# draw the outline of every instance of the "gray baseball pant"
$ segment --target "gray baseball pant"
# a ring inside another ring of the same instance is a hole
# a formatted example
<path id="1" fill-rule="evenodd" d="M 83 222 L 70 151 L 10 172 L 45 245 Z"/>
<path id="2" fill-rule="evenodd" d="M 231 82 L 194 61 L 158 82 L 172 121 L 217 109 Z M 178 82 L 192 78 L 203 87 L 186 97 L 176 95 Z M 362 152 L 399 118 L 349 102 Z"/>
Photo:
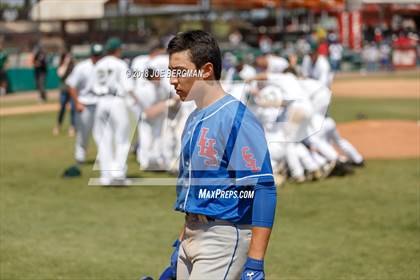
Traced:
<path id="1" fill-rule="evenodd" d="M 250 225 L 237 225 L 221 220 L 217 220 L 206 223 L 198 222 L 192 222 L 187 219 L 184 237 L 180 245 L 179 254 L 177 265 L 177 280 L 189 280 L 240 279 L 247 256 L 252 234 Z"/>

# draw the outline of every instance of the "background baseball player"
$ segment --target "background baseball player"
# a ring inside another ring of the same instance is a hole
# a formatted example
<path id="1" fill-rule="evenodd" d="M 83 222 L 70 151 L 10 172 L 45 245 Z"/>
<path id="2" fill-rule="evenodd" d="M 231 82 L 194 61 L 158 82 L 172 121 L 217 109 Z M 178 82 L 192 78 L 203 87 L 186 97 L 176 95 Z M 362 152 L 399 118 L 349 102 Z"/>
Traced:
<path id="1" fill-rule="evenodd" d="M 66 112 L 67 104 L 70 103 L 70 126 L 68 129 L 68 135 L 73 137 L 75 133 L 75 124 L 76 112 L 75 108 L 74 101 L 71 97 L 68 90 L 68 86 L 65 82 L 67 78 L 73 70 L 74 66 L 74 58 L 70 52 L 66 51 L 60 56 L 60 60 L 59 65 L 57 69 L 57 74 L 60 79 L 60 108 L 57 117 L 57 121 L 56 125 L 53 129 L 53 135 L 59 135 L 61 131 L 62 125 Z"/>
<path id="2" fill-rule="evenodd" d="M 93 126 L 97 100 L 97 97 L 91 88 L 93 68 L 96 63 L 101 57 L 103 53 L 103 46 L 99 44 L 92 44 L 90 51 L 90 58 L 89 58 L 78 63 L 66 80 L 66 83 L 69 87 L 69 93 L 72 97 L 74 101 L 76 110 L 78 112 L 76 115 L 76 136 L 74 156 L 78 163 L 83 163 L 86 159 L 86 153 L 90 135 L 92 131 Z"/>
<path id="3" fill-rule="evenodd" d="M 94 79 L 92 85 L 92 90 L 97 94 L 98 98 L 93 131 L 98 148 L 99 169 L 101 174 L 100 180 L 101 184 L 106 185 L 110 184 L 117 180 L 120 182 L 126 178 L 126 161 L 130 146 L 130 122 L 125 98 L 127 93 L 132 94 L 132 81 L 127 74 L 129 69 L 125 61 L 121 60 L 121 41 L 117 38 L 112 38 L 107 41 L 106 48 L 108 54 L 97 62 L 94 69 Z"/>
<path id="4" fill-rule="evenodd" d="M 172 136 L 163 129 L 168 127 L 168 108 L 175 105 L 174 100 L 170 100 L 174 95 L 169 82 L 169 78 L 167 74 L 169 59 L 162 46 L 160 44 L 152 47 L 149 54 L 145 55 L 140 55 L 133 59 L 131 67 L 133 71 L 134 83 L 134 94 L 138 102 L 132 98 L 130 107 L 138 120 L 138 144 L 136 153 L 138 164 L 139 162 L 141 169 L 169 170 L 169 163 L 173 161 Z"/>
<path id="5" fill-rule="evenodd" d="M 304 77 L 312 78 L 321 82 L 325 86 L 329 88 L 332 82 L 333 78 L 333 73 L 330 66 L 328 59 L 325 55 L 319 54 L 318 48 L 318 44 L 313 43 L 311 47 L 310 53 L 303 58 L 301 70 Z"/>
<path id="6" fill-rule="evenodd" d="M 286 149 L 284 129 L 282 124 L 285 120 L 285 108 L 281 106 L 282 94 L 281 90 L 277 87 L 273 85 L 266 85 L 259 91 L 253 93 L 255 105 L 250 104 L 250 107 L 262 124 L 264 128 L 270 154 L 272 167 L 275 175 L 284 173 Z"/>
<path id="7" fill-rule="evenodd" d="M 263 72 L 276 73 L 282 73 L 289 65 L 288 61 L 285 58 L 271 54 L 259 54 L 258 52 L 258 56 L 256 58 L 255 63 L 259 70 Z"/>
<path id="8" fill-rule="evenodd" d="M 297 144 L 307 136 L 308 129 L 313 112 L 313 109 L 306 95 L 302 89 L 296 77 L 291 73 L 275 73 L 265 72 L 259 74 L 252 79 L 255 80 L 262 80 L 274 86 L 271 86 L 274 91 L 278 91 L 276 99 L 279 103 L 278 105 L 272 104 L 277 107 L 282 106 L 286 108 L 283 131 L 284 129 L 284 135 L 287 164 L 291 172 L 291 175 L 294 180 L 298 182 L 303 182 L 305 179 L 304 167 L 299 159 Z M 308 159 L 304 162 L 309 172 L 314 172 L 319 168 L 316 164 Z"/>
<path id="9" fill-rule="evenodd" d="M 177 105 L 177 100 L 171 97 L 167 87 L 162 84 L 160 76 L 155 74 L 156 69 L 149 68 L 146 70 L 148 78 L 141 82 L 141 89 L 136 95 L 138 98 L 141 110 L 141 119 L 138 126 L 139 148 L 138 147 L 137 159 L 142 169 L 151 170 L 155 169 L 162 170 L 167 170 L 172 159 L 168 150 L 168 144 L 165 140 L 171 141 L 170 135 L 164 133 L 164 129 L 167 125 L 168 109 Z"/>

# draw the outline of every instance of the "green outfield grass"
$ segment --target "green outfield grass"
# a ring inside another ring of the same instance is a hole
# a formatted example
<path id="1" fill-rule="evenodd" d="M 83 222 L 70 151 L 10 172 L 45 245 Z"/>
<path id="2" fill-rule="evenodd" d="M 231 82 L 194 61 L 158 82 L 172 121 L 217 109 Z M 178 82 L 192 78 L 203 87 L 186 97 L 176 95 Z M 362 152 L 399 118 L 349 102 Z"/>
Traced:
<path id="1" fill-rule="evenodd" d="M 345 122 L 352 121 L 363 118 L 364 119 L 390 119 L 413 120 L 415 121 L 420 120 L 420 99 L 381 99 L 359 98 L 337 97 L 333 97 L 329 110 L 329 112 L 334 119 L 338 122 Z"/>
<path id="2" fill-rule="evenodd" d="M 175 195 L 175 187 L 150 186 L 146 187 L 108 188 L 87 186 L 88 177 L 97 176 L 90 165 L 83 166 L 83 177 L 75 179 L 62 179 L 60 175 L 72 162 L 73 139 L 66 136 L 52 137 L 51 130 L 55 120 L 55 113 L 0 117 L 0 279 L 137 279 L 143 274 L 150 274 L 156 277 L 168 263 L 172 242 L 177 235 L 184 217 L 172 211 Z M 365 169 L 357 170 L 355 175 L 344 178 L 329 179 L 323 182 L 298 185 L 288 184 L 278 191 L 278 206 L 275 225 L 266 261 L 267 279 L 418 279 L 420 271 L 418 265 L 420 257 L 419 230 L 419 159 L 388 161 L 368 161 Z M 138 171 L 134 158 L 130 156 L 129 175 L 134 176 L 152 176 Z M 357 110 L 348 108 L 346 120 Z M 339 105 L 335 100 L 333 112 L 347 112 L 334 109 Z M 95 151 L 91 149 L 89 158 L 94 159 Z M 377 115 L 383 115 L 378 109 Z"/>

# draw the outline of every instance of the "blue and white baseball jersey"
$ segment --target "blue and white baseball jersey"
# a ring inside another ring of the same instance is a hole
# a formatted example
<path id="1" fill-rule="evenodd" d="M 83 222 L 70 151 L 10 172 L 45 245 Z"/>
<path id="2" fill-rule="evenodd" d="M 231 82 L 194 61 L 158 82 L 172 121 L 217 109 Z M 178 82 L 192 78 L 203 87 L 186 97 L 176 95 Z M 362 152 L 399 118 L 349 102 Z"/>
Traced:
<path id="1" fill-rule="evenodd" d="M 180 162 L 180 170 L 177 183 L 177 199 L 174 210 L 191 213 L 207 215 L 216 219 L 220 219 L 240 224 L 252 224 L 253 191 L 256 184 L 271 182 L 274 184 L 269 152 L 262 127 L 256 118 L 244 104 L 230 95 L 227 95 L 205 108 L 196 110 L 191 113 L 185 125 L 182 137 L 182 148 Z"/>

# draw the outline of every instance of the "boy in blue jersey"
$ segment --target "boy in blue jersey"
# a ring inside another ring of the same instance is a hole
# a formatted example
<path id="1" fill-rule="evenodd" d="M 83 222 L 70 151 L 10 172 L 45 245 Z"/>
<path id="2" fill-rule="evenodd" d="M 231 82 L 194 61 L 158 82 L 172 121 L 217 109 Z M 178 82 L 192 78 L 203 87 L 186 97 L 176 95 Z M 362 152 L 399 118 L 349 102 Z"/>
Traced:
<path id="1" fill-rule="evenodd" d="M 180 237 L 174 244 L 175 250 L 171 258 L 171 265 L 163 274 L 160 279 L 264 279 L 264 259 L 274 219 L 276 204 L 276 190 L 268 151 L 263 129 L 252 113 L 238 100 L 224 92 L 219 82 L 221 73 L 221 56 L 219 48 L 214 38 L 206 32 L 198 30 L 180 33 L 170 41 L 167 51 L 170 57 L 170 81 L 182 101 L 193 100 L 198 108 L 193 111 L 186 122 L 181 142 L 182 144 L 175 210 L 185 213 L 185 222 Z"/>

